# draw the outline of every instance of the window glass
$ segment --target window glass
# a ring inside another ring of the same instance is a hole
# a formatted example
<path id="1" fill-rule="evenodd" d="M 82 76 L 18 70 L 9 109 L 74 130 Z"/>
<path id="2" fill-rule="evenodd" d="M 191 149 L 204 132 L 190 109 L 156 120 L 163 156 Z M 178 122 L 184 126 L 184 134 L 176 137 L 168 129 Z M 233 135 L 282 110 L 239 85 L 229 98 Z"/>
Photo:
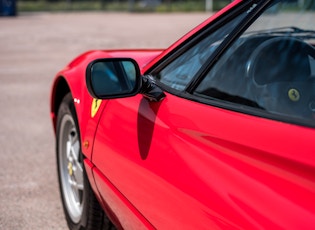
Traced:
<path id="1" fill-rule="evenodd" d="M 274 114 L 312 120 L 315 113 L 315 51 L 314 47 L 315 41 L 315 25 L 314 23 L 315 15 L 314 11 L 309 11 L 299 10 L 300 5 L 294 1 L 276 1 L 278 2 L 265 11 L 247 30 L 242 36 L 238 38 L 219 60 L 195 90 L 195 95 L 201 96 L 206 98 L 217 99 L 248 106 L 254 107 L 268 112 Z"/>
<path id="2" fill-rule="evenodd" d="M 245 15 L 244 13 L 228 23 L 218 29 L 214 32 L 208 35 L 177 58 L 173 61 L 157 74 L 156 73 L 156 78 L 160 80 L 160 82 L 172 88 L 179 90 L 184 90 L 186 86 L 187 86 L 203 64 L 207 61 L 210 56 L 227 36 L 231 31 L 240 21 Z"/>

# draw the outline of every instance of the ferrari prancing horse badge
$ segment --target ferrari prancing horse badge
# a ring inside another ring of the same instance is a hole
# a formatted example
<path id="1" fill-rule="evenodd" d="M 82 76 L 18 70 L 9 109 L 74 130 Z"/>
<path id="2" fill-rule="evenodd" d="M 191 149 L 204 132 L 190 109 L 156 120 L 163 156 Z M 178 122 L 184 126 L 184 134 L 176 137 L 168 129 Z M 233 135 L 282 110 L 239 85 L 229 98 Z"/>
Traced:
<path id="1" fill-rule="evenodd" d="M 299 101 L 300 97 L 300 94 L 298 90 L 293 88 L 288 91 L 288 96 L 291 101 L 295 102 Z"/>
<path id="2" fill-rule="evenodd" d="M 101 104 L 102 100 L 98 99 L 96 99 L 94 98 L 92 102 L 91 109 L 91 117 L 93 118 L 96 114 Z"/>

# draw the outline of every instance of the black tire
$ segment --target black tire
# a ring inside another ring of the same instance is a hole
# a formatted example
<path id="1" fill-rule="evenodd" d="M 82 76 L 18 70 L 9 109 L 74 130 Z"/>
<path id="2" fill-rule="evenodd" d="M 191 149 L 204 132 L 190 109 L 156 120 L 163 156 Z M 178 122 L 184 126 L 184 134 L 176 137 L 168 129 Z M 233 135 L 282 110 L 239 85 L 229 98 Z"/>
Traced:
<path id="1" fill-rule="evenodd" d="M 63 99 L 58 111 L 57 120 L 56 145 L 57 167 L 59 186 L 64 213 L 69 229 L 74 230 L 90 230 L 111 229 L 115 229 L 101 208 L 90 186 L 83 163 L 83 155 L 81 151 L 80 133 L 79 131 L 77 118 L 71 93 L 68 93 Z"/>

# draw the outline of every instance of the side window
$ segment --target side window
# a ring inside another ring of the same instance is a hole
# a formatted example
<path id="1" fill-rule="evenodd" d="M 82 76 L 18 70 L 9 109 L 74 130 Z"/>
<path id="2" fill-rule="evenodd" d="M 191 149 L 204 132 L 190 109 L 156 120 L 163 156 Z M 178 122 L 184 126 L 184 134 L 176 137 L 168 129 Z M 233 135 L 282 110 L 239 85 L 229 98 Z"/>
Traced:
<path id="1" fill-rule="evenodd" d="M 214 32 L 208 35 L 200 40 L 165 67 L 158 73 L 154 74 L 158 80 L 162 83 L 174 89 L 179 90 L 184 90 L 186 86 L 187 86 L 203 64 L 207 61 L 210 56 L 227 36 L 231 31 L 240 21 L 245 15 L 245 13 L 240 15 L 233 20 L 224 25 Z"/>
<path id="2" fill-rule="evenodd" d="M 239 37 L 229 49 L 223 54 L 215 65 L 196 88 L 194 94 L 200 97 L 215 99 L 252 107 L 262 110 L 272 114 L 288 118 L 288 117 L 306 120 L 313 120 L 315 117 L 315 78 L 314 74 L 315 42 L 315 37 L 314 24 L 308 23 L 314 19 L 314 13 L 308 13 L 288 12 L 290 1 L 283 1 L 273 6 L 259 17 L 247 30 L 243 35 Z"/>

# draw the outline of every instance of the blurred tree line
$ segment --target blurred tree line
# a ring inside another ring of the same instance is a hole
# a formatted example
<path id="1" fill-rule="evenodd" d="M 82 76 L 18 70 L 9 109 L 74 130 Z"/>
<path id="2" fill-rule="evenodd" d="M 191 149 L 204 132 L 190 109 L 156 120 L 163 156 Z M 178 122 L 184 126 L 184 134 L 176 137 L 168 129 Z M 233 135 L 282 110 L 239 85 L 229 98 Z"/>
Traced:
<path id="1" fill-rule="evenodd" d="M 209 1 L 211 1 L 212 10 L 218 10 L 222 8 L 231 2 L 231 0 L 17 0 L 20 4 L 21 8 L 28 10 L 28 8 L 33 9 L 36 7 L 31 6 L 31 3 L 39 2 L 45 7 L 50 9 L 55 8 L 62 7 L 66 7 L 66 10 L 96 10 L 103 9 L 101 10 L 128 11 L 159 11 L 163 12 L 168 11 L 202 11 L 206 10 L 206 6 Z M 60 4 L 66 4 L 69 6 L 63 6 Z M 39 8 L 43 6 L 38 6 Z"/>
<path id="2" fill-rule="evenodd" d="M 146 12 L 150 11 L 161 12 L 170 12 L 179 11 L 183 12 L 200 11 L 217 11 L 233 1 L 231 0 L 12 0 L 18 2 L 19 9 L 23 11 L 35 11 L 48 10 L 52 11 L 65 10 L 98 10 L 115 11 Z M 315 10 L 315 0 L 289 0 L 290 4 L 289 10 L 301 9 L 308 10 Z"/>
<path id="3" fill-rule="evenodd" d="M 126 2 L 132 5 L 133 4 L 141 4 L 144 6 L 156 6 L 162 3 L 167 4 L 178 3 L 178 2 L 182 3 L 187 2 L 191 2 L 191 0 L 99 0 L 102 1 L 105 3 L 126 3 Z M 295 2 L 301 5 L 304 5 L 304 7 L 309 8 L 314 7 L 315 3 L 315 0 L 291 0 L 291 2 Z M 215 3 L 216 2 L 231 2 L 232 0 L 231 1 L 219 0 L 211 0 Z M 193 1 L 197 3 L 201 2 L 203 3 L 207 1 L 208 0 L 195 0 Z M 63 1 L 65 0 L 46 0 L 49 2 L 58 2 Z M 66 0 L 68 1 L 72 1 L 76 2 L 81 1 L 89 1 L 87 0 Z M 26 1 L 35 1 L 33 0 L 23 0 Z"/>

